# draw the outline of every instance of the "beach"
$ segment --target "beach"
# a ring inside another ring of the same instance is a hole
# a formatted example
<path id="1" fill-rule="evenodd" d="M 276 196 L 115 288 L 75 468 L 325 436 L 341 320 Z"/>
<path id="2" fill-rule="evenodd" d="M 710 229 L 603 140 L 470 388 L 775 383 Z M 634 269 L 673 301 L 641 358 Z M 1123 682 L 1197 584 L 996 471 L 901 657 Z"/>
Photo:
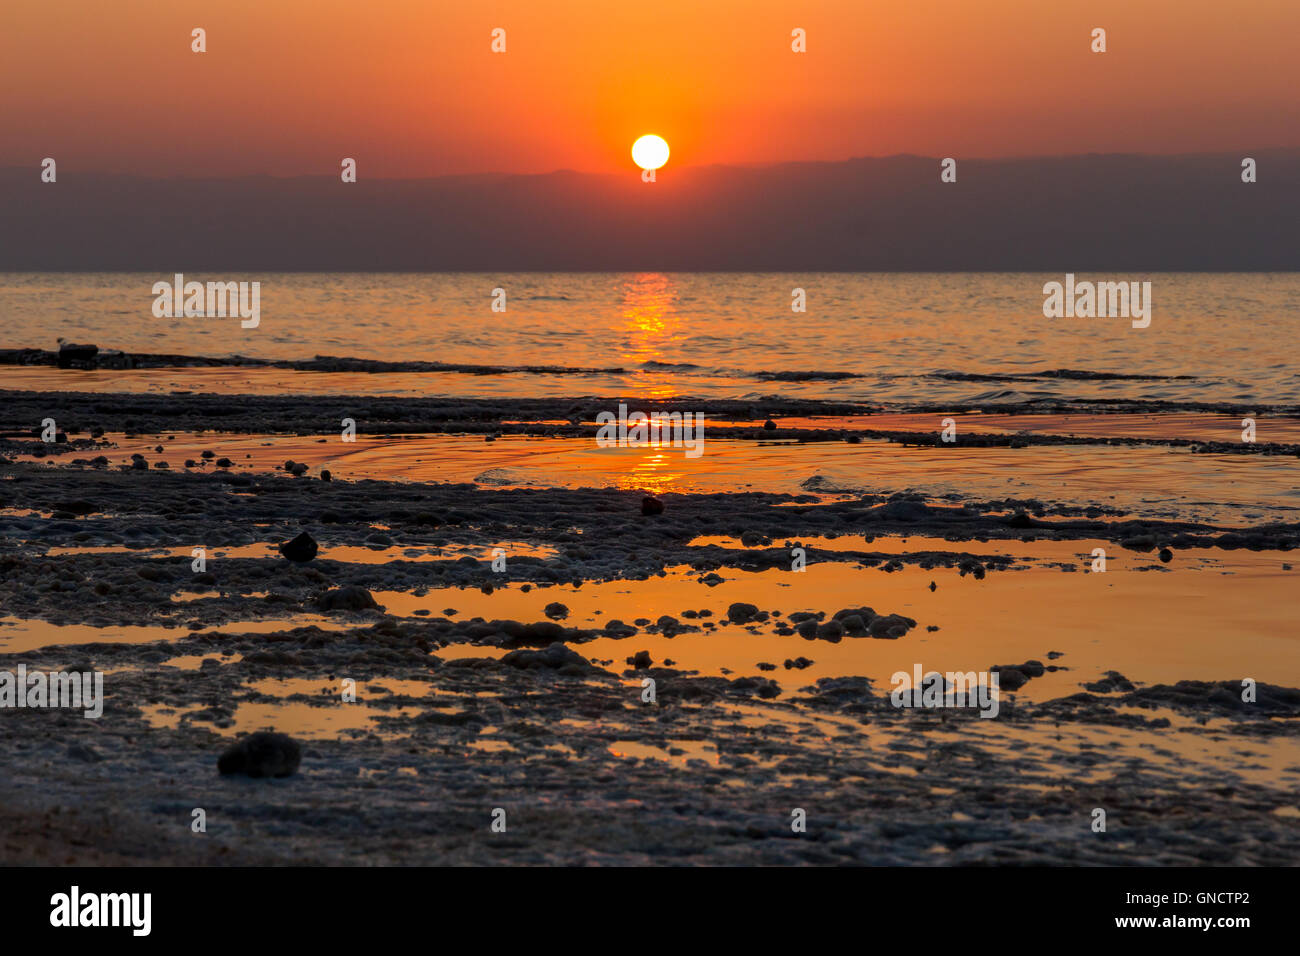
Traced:
<path id="1" fill-rule="evenodd" d="M 400 321 L 431 277 L 295 277 L 279 289 L 265 281 L 260 327 L 240 332 L 237 318 L 151 324 L 146 284 L 124 276 L 30 276 L 8 284 L 10 316 L 39 308 L 52 287 L 105 302 L 144 290 L 115 330 L 72 309 L 35 336 L 25 321 L 5 323 L 0 349 L 0 671 L 102 672 L 103 717 L 45 708 L 7 709 L 0 815 L 33 836 L 9 842 L 11 862 L 270 864 L 1292 864 L 1300 847 L 1300 655 L 1295 632 L 1300 384 L 1263 337 L 1216 338 L 1216 314 L 1247 314 L 1283 329 L 1300 289 L 1295 274 L 1155 279 L 1151 327 L 1086 319 L 1051 337 L 1036 310 L 1047 275 L 838 276 L 805 286 L 858 311 L 794 318 L 799 335 L 754 326 L 746 344 L 741 289 L 790 289 L 787 276 L 444 277 L 421 314 L 435 332 L 422 345 Z M 302 746 L 297 772 L 274 780 L 218 773 L 218 756 L 255 731 L 285 733 Z M 996 675 L 997 709 L 898 702 L 896 674 Z M 621 411 L 698 417 L 703 445 L 598 441 L 601 423 Z M 370 314 L 337 290 L 384 288 L 389 294 Z M 506 317 L 488 312 L 488 289 L 511 289 Z M 963 307 L 979 316 L 981 332 L 962 333 Z M 96 351 L 61 354 L 53 334 Z"/>

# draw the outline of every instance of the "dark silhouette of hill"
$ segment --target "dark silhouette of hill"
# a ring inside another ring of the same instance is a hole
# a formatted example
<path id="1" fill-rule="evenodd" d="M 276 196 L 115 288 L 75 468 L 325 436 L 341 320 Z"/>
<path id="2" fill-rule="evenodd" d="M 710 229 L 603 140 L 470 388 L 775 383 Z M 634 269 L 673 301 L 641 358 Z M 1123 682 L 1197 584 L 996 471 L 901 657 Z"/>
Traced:
<path id="1" fill-rule="evenodd" d="M 122 270 L 242 273 L 284 270 L 503 271 L 526 270 L 1042 270 L 1047 271 L 1300 270 L 1300 150 L 1259 150 L 1257 183 L 1241 183 L 1241 155 L 1101 155 L 1001 160 L 959 160 L 957 183 L 941 183 L 939 159 L 909 156 L 754 167 L 666 168 L 654 184 L 642 183 L 637 174 L 484 175 L 342 183 L 335 177 L 164 180 L 79 173 L 70 159 L 60 166 L 58 183 L 41 183 L 38 167 L 0 170 L 0 270 Z"/>

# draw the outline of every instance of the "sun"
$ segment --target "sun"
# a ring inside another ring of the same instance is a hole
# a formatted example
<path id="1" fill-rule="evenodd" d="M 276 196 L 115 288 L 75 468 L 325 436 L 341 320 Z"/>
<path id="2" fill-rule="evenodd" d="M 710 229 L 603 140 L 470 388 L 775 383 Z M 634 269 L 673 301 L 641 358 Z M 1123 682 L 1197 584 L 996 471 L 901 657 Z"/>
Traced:
<path id="1" fill-rule="evenodd" d="M 642 136 L 636 140 L 632 147 L 632 156 L 637 165 L 645 170 L 652 170 L 662 167 L 666 162 L 669 156 L 669 148 L 667 143 L 661 136 L 651 134 Z"/>

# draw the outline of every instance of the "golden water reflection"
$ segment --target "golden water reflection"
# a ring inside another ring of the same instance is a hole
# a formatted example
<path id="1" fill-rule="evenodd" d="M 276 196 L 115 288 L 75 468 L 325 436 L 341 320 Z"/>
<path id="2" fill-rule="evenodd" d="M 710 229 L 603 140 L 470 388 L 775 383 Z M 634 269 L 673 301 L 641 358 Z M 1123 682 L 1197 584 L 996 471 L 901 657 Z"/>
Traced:
<path id="1" fill-rule="evenodd" d="M 621 360 L 625 365 L 636 369 L 634 379 L 641 394 L 648 398 L 659 400 L 677 397 L 681 394 L 675 382 L 676 374 L 668 365 L 685 333 L 675 305 L 678 295 L 677 285 L 672 277 L 659 273 L 641 273 L 624 280 L 622 317 L 626 334 Z M 660 451 L 658 442 L 641 448 L 634 462 L 614 481 L 618 487 L 644 490 L 656 493 L 668 490 L 681 478 L 680 452 Z"/>
<path id="2" fill-rule="evenodd" d="M 679 396 L 672 369 L 642 366 L 646 363 L 667 363 L 668 348 L 677 344 L 686 336 L 675 305 L 678 295 L 677 285 L 672 277 L 659 273 L 640 273 L 625 280 L 623 287 L 622 320 L 626 335 L 620 357 L 624 364 L 637 369 L 636 380 L 642 393 L 650 398 L 665 399 Z"/>

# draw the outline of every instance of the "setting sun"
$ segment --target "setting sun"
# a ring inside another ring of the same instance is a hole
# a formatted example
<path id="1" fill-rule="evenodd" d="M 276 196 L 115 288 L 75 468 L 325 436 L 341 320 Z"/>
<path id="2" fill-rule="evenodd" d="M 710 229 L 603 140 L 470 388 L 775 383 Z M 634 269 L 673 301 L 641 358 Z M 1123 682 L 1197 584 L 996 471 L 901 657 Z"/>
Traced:
<path id="1" fill-rule="evenodd" d="M 636 140 L 632 147 L 632 157 L 639 167 L 646 170 L 652 170 L 662 167 L 667 161 L 669 154 L 669 147 L 664 139 L 656 135 L 645 135 Z"/>

